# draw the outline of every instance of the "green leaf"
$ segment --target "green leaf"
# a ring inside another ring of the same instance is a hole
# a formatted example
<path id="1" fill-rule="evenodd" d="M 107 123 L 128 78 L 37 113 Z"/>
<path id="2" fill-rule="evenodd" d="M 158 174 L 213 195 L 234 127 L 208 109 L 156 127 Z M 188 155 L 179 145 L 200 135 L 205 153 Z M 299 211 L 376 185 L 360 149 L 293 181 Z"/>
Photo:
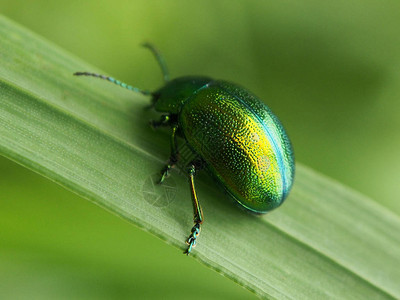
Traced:
<path id="1" fill-rule="evenodd" d="M 183 251 L 186 247 L 184 242 L 192 226 L 192 210 L 188 185 L 185 177 L 174 172 L 164 186 L 154 186 L 152 181 L 169 155 L 168 131 L 153 132 L 147 125 L 149 119 L 154 118 L 155 114 L 144 109 L 149 99 L 96 79 L 71 76 L 76 71 L 99 71 L 4 18 L 0 18 L 0 153 L 90 200 L 154 234 Z M 295 186 L 286 203 L 276 211 L 259 217 L 246 213 L 231 203 L 207 176 L 200 175 L 196 183 L 205 219 L 198 245 L 193 252 L 193 257 L 259 295 L 270 298 L 400 298 L 400 218 L 367 198 L 303 166 L 298 163 Z"/>

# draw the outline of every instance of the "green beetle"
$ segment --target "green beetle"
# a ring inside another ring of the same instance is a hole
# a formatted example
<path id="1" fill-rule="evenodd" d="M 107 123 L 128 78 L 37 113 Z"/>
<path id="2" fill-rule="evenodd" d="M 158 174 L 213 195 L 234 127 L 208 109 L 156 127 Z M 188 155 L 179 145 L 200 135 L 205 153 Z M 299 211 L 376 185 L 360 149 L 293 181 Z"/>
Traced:
<path id="1" fill-rule="evenodd" d="M 196 243 L 203 220 L 203 214 L 197 196 L 194 183 L 195 172 L 205 167 L 235 200 L 248 210 L 257 213 L 264 213 L 281 205 L 287 196 L 292 186 L 295 171 L 293 150 L 289 139 L 280 122 L 267 106 L 247 90 L 233 83 L 199 76 L 190 76 L 169 80 L 168 70 L 160 53 L 151 44 L 144 44 L 155 56 L 162 70 L 165 83 L 163 87 L 154 92 L 145 91 L 121 82 L 111 77 L 87 72 L 78 72 L 73 75 L 93 76 L 101 78 L 133 91 L 152 96 L 152 106 L 156 111 L 164 113 L 159 120 L 150 122 L 153 127 L 168 126 L 172 128 L 171 141 L 171 154 L 168 162 L 161 172 L 159 183 L 162 183 L 173 166 L 177 164 L 180 158 L 177 137 L 183 138 L 192 152 L 191 159 L 183 163 L 187 168 L 194 211 L 194 225 L 187 240 L 188 247 L 185 253 L 189 254 Z"/>

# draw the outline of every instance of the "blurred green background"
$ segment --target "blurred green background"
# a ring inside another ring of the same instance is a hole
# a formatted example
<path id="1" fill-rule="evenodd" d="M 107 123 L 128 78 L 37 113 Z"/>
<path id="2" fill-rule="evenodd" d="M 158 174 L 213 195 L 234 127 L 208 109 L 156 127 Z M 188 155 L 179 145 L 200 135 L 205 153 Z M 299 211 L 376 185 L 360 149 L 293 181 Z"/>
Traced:
<path id="1" fill-rule="evenodd" d="M 395 213 L 400 214 L 400 158 L 400 2 L 394 1 L 274 1 L 98 1 L 43 1 L 0 0 L 1 13 L 113 76 L 144 89 L 156 89 L 162 82 L 161 72 L 149 52 L 138 45 L 146 41 L 154 43 L 163 53 L 173 76 L 200 74 L 237 82 L 259 95 L 281 119 L 293 142 L 297 160 L 369 196 Z M 147 298 L 159 297 L 174 298 L 254 298 L 252 294 L 152 236 L 12 162 L 0 158 L 0 298 L 130 298 L 134 297 Z"/>

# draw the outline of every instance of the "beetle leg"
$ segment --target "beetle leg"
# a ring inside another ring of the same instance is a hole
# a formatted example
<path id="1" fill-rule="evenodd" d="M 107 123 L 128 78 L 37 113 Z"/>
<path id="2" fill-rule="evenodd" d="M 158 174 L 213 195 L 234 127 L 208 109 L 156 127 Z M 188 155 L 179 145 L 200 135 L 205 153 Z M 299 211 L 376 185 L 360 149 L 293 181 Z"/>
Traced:
<path id="1" fill-rule="evenodd" d="M 152 120 L 149 122 L 151 127 L 155 129 L 162 126 L 169 126 L 171 121 L 171 117 L 168 115 L 162 115 L 158 121 Z"/>
<path id="2" fill-rule="evenodd" d="M 196 245 L 197 237 L 199 236 L 200 232 L 200 227 L 203 221 L 203 214 L 197 196 L 194 183 L 194 177 L 196 170 L 194 163 L 193 162 L 190 166 L 189 171 L 189 182 L 191 191 L 191 195 L 193 204 L 194 216 L 194 223 L 195 223 L 191 230 L 191 233 L 188 238 L 186 242 L 188 244 L 188 248 L 187 249 L 184 253 L 188 255 L 189 255 L 192 250 L 192 248 Z"/>
<path id="3" fill-rule="evenodd" d="M 178 162 L 178 158 L 177 141 L 177 131 L 178 127 L 179 126 L 175 125 L 172 127 L 171 144 L 171 154 L 168 162 L 161 171 L 161 177 L 159 181 L 159 184 L 161 184 L 169 174 L 169 172 L 174 165 Z"/>

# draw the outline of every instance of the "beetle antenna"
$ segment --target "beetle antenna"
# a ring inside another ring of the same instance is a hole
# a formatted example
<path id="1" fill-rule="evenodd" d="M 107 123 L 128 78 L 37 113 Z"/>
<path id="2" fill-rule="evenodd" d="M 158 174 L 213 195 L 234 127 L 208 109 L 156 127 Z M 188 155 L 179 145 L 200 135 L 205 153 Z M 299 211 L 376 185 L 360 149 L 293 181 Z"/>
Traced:
<path id="1" fill-rule="evenodd" d="M 149 95 L 152 93 L 149 91 L 140 89 L 136 87 L 131 86 L 127 84 L 115 79 L 112 77 L 107 76 L 99 74 L 87 72 L 77 72 L 72 75 L 79 76 L 90 76 L 95 77 L 109 81 L 117 85 L 132 91 L 140 93 L 144 95 Z"/>
<path id="2" fill-rule="evenodd" d="M 163 57 L 156 47 L 150 43 L 143 43 L 142 46 L 149 49 L 152 52 L 156 59 L 158 63 L 161 68 L 165 84 L 166 83 L 170 80 L 169 72 L 167 66 Z"/>

